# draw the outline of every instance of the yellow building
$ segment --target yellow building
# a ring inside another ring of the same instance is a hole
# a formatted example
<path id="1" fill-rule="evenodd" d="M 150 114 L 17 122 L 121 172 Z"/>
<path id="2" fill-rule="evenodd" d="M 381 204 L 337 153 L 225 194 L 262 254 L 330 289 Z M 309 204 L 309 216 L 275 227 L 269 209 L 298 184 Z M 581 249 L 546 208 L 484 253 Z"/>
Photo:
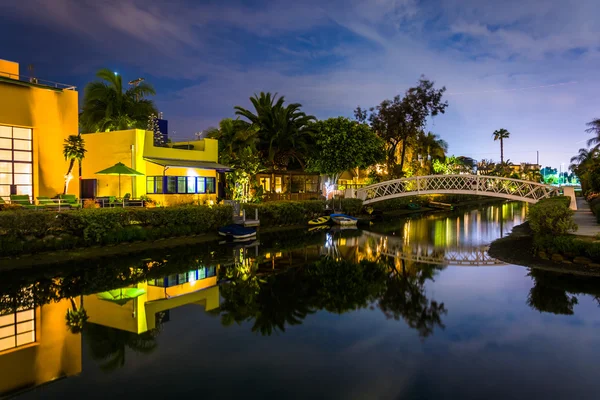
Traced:
<path id="1" fill-rule="evenodd" d="M 138 289 L 143 289 L 144 294 L 123 304 L 116 303 L 102 299 L 95 295 L 84 296 L 85 308 L 89 316 L 88 322 L 133 333 L 139 334 L 155 329 L 159 314 L 180 306 L 190 304 L 196 304 L 202 307 L 206 312 L 219 307 L 219 287 L 217 286 L 216 267 L 212 266 L 172 275 L 159 279 L 152 280 L 134 285 Z"/>
<path id="2" fill-rule="evenodd" d="M 99 197 L 110 196 L 122 196 L 129 193 L 133 199 L 146 195 L 163 205 L 171 205 L 196 201 L 201 203 L 216 199 L 219 186 L 219 172 L 230 171 L 228 167 L 218 164 L 218 140 L 207 139 L 178 143 L 170 143 L 165 146 L 155 146 L 153 132 L 135 129 L 121 131 L 103 132 L 82 135 L 87 151 L 86 156 L 82 163 L 82 179 L 96 180 L 94 195 Z M 120 178 L 120 190 L 118 176 L 94 174 L 119 162 L 145 175 L 144 176 Z M 89 193 L 82 193 L 82 197 L 91 197 Z"/>
<path id="3" fill-rule="evenodd" d="M 19 311 L 15 313 L 0 315 L 0 397 L 21 390 L 56 380 L 63 377 L 76 375 L 80 373 L 82 368 L 81 359 L 81 335 L 72 333 L 67 329 L 65 317 L 67 311 L 71 305 L 70 300 L 65 299 L 58 302 L 45 305 L 32 309 Z"/>
<path id="4" fill-rule="evenodd" d="M 68 168 L 68 163 L 63 156 L 63 142 L 69 135 L 78 134 L 78 94 L 74 87 L 45 81 L 35 78 L 28 78 L 20 75 L 18 63 L 0 60 L 0 197 L 6 198 L 12 194 L 26 194 L 34 198 L 38 196 L 47 196 L 52 197 L 63 192 L 64 178 Z M 78 193 L 77 185 L 72 185 L 70 191 L 73 195 Z"/>

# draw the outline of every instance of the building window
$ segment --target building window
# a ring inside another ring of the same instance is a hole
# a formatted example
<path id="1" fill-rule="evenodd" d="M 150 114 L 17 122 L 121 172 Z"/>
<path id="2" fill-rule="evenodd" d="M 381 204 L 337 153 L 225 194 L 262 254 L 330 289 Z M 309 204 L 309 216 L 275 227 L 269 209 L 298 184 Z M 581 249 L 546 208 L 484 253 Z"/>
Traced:
<path id="1" fill-rule="evenodd" d="M 35 313 L 34 309 L 29 309 L 10 314 L 0 316 L 0 352 L 3 351 L 35 342 Z"/>
<path id="2" fill-rule="evenodd" d="M 212 177 L 178 176 L 149 176 L 147 179 L 147 186 L 146 188 L 147 194 L 212 194 L 216 193 L 216 178 Z M 163 191 L 163 187 L 166 187 L 166 191 Z M 166 181 L 166 186 L 162 184 Z"/>
<path id="3" fill-rule="evenodd" d="M 271 178 L 269 177 L 260 177 L 260 184 L 262 188 L 264 193 L 270 193 L 271 189 Z"/>
<path id="4" fill-rule="evenodd" d="M 282 193 L 282 178 L 281 176 L 277 176 L 276 178 L 275 176 L 275 192 L 278 193 Z"/>
<path id="5" fill-rule="evenodd" d="M 170 287 L 193 282 L 216 276 L 216 268 L 213 266 L 209 267 L 203 267 L 196 270 L 192 270 L 188 272 L 175 275 L 170 275 L 166 277 L 153 280 L 148 280 L 147 283 L 149 286 L 166 287 Z"/>
<path id="6" fill-rule="evenodd" d="M 22 128 L 0 125 L 0 197 L 7 197 L 13 194 L 33 196 L 33 184 L 32 130 L 28 128 Z"/>

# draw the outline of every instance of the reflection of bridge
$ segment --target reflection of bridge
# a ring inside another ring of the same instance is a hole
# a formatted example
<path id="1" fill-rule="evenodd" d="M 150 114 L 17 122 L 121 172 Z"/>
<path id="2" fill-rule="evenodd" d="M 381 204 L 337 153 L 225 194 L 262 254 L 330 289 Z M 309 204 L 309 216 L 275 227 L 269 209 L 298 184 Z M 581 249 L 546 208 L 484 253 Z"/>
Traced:
<path id="1" fill-rule="evenodd" d="M 401 238 L 391 237 L 373 232 L 363 231 L 363 235 L 377 239 L 377 247 L 376 251 L 380 254 L 398 259 L 420 263 L 442 265 L 473 266 L 495 266 L 506 265 L 501 261 L 497 260 L 489 256 L 487 252 L 489 246 L 451 247 L 436 249 L 405 244 Z"/>
<path id="2" fill-rule="evenodd" d="M 558 194 L 558 188 L 530 181 L 499 177 L 464 174 L 465 175 L 441 175 L 421 176 L 392 180 L 375 184 L 361 188 L 357 190 L 357 197 L 363 200 L 365 205 L 393 198 L 432 194 L 456 194 L 479 195 L 504 198 L 512 200 L 535 203 L 541 199 L 553 196 Z"/>

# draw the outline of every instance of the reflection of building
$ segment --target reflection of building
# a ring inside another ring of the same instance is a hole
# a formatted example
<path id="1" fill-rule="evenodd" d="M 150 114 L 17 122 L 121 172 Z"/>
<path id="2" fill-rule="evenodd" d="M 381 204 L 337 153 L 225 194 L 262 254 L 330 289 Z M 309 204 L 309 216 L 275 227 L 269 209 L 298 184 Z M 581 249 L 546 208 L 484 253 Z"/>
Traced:
<path id="1" fill-rule="evenodd" d="M 78 94 L 73 87 L 20 76 L 19 64 L 0 59 L 0 197 L 6 198 L 12 194 L 28 195 L 34 199 L 38 196 L 53 196 L 63 192 L 64 175 L 69 167 L 63 156 L 63 140 L 78 132 Z M 77 193 L 77 184 L 69 187 L 71 193 Z"/>
<path id="2" fill-rule="evenodd" d="M 165 205 L 194 201 L 216 200 L 219 183 L 218 172 L 229 170 L 228 167 L 218 164 L 218 140 L 206 139 L 181 143 L 172 143 L 164 147 L 155 145 L 153 132 L 136 129 L 122 131 L 104 132 L 83 135 L 88 151 L 82 165 L 82 176 L 92 181 L 86 181 L 87 193 L 82 193 L 83 199 L 98 196 L 117 196 L 119 192 L 119 180 L 118 176 L 95 175 L 95 173 L 119 162 L 145 175 L 137 177 L 121 177 L 121 194 L 130 193 L 133 198 L 146 195 Z"/>
<path id="3" fill-rule="evenodd" d="M 219 290 L 217 284 L 216 267 L 212 266 L 172 275 L 159 279 L 150 280 L 146 282 L 137 284 L 136 288 L 145 290 L 143 295 L 123 303 L 112 302 L 100 299 L 97 295 L 89 295 L 84 298 L 85 307 L 89 316 L 89 322 L 138 334 L 154 329 L 163 312 L 187 304 L 197 304 L 203 306 L 206 311 L 219 307 Z"/>
<path id="4" fill-rule="evenodd" d="M 49 382 L 67 376 L 75 375 L 81 373 L 81 335 L 72 333 L 67 329 L 65 316 L 71 305 L 69 300 L 65 299 L 57 303 L 52 303 L 33 309 L 20 311 L 14 314 L 7 314 L 0 316 L 0 397 L 12 392 Z"/>

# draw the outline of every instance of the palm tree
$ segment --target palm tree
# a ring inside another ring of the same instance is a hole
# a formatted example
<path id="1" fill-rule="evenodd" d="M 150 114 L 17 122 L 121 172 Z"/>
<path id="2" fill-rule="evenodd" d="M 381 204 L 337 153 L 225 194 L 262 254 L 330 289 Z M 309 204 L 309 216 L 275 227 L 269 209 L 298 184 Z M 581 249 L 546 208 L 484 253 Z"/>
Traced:
<path id="1" fill-rule="evenodd" d="M 432 162 L 435 160 L 445 160 L 448 149 L 448 143 L 432 132 L 425 133 L 421 131 L 417 138 L 417 151 L 418 155 L 421 159 L 421 166 L 424 167 L 427 165 L 429 174 L 432 170 Z"/>
<path id="2" fill-rule="evenodd" d="M 83 105 L 83 109 L 80 115 L 80 126 L 83 133 L 129 129 L 135 128 L 146 129 L 149 115 L 158 113 L 152 101 L 143 97 L 157 94 L 150 84 L 142 82 L 124 91 L 121 76 L 107 69 L 102 69 L 95 74 L 101 80 L 88 83 L 85 88 Z"/>
<path id="3" fill-rule="evenodd" d="M 494 141 L 500 140 L 501 152 L 501 164 L 505 163 L 504 162 L 503 153 L 503 140 L 509 138 L 510 134 L 506 129 L 501 129 L 494 131 L 493 135 Z"/>
<path id="4" fill-rule="evenodd" d="M 590 161 L 594 156 L 596 154 L 596 150 L 589 150 L 584 148 L 580 148 L 578 154 L 570 159 L 571 164 L 569 165 L 569 169 L 575 172 L 580 166 L 584 165 Z"/>
<path id="5" fill-rule="evenodd" d="M 597 118 L 586 124 L 589 128 L 584 131 L 588 133 L 592 133 L 596 136 L 588 140 L 587 145 L 590 146 L 594 146 L 594 150 L 600 147 L 600 118 Z"/>
<path id="6" fill-rule="evenodd" d="M 65 161 L 69 161 L 69 167 L 67 172 L 65 176 L 65 182 L 63 194 L 67 194 L 68 187 L 69 183 L 72 178 L 72 174 L 71 174 L 75 161 L 81 162 L 84 157 L 87 151 L 85 148 L 85 143 L 80 134 L 78 135 L 69 135 L 67 139 L 64 140 L 63 149 L 63 153 Z"/>
<path id="7" fill-rule="evenodd" d="M 247 119 L 246 123 L 256 129 L 260 140 L 259 149 L 267 161 L 272 171 L 278 168 L 285 169 L 291 160 L 296 160 L 303 169 L 311 140 L 312 129 L 311 124 L 316 118 L 301 111 L 301 104 L 295 103 L 284 106 L 285 101 L 283 96 L 276 99 L 277 95 L 262 92 L 250 98 L 254 108 L 254 112 L 238 106 L 235 106 L 236 114 Z"/>
<path id="8" fill-rule="evenodd" d="M 227 118 L 220 121 L 219 128 L 208 129 L 207 138 L 217 139 L 219 142 L 219 151 L 220 153 L 229 157 L 234 157 L 239 152 L 249 148 L 253 151 L 256 151 L 256 147 L 259 139 L 257 128 L 250 126 L 250 128 L 246 122 L 235 119 Z"/>

